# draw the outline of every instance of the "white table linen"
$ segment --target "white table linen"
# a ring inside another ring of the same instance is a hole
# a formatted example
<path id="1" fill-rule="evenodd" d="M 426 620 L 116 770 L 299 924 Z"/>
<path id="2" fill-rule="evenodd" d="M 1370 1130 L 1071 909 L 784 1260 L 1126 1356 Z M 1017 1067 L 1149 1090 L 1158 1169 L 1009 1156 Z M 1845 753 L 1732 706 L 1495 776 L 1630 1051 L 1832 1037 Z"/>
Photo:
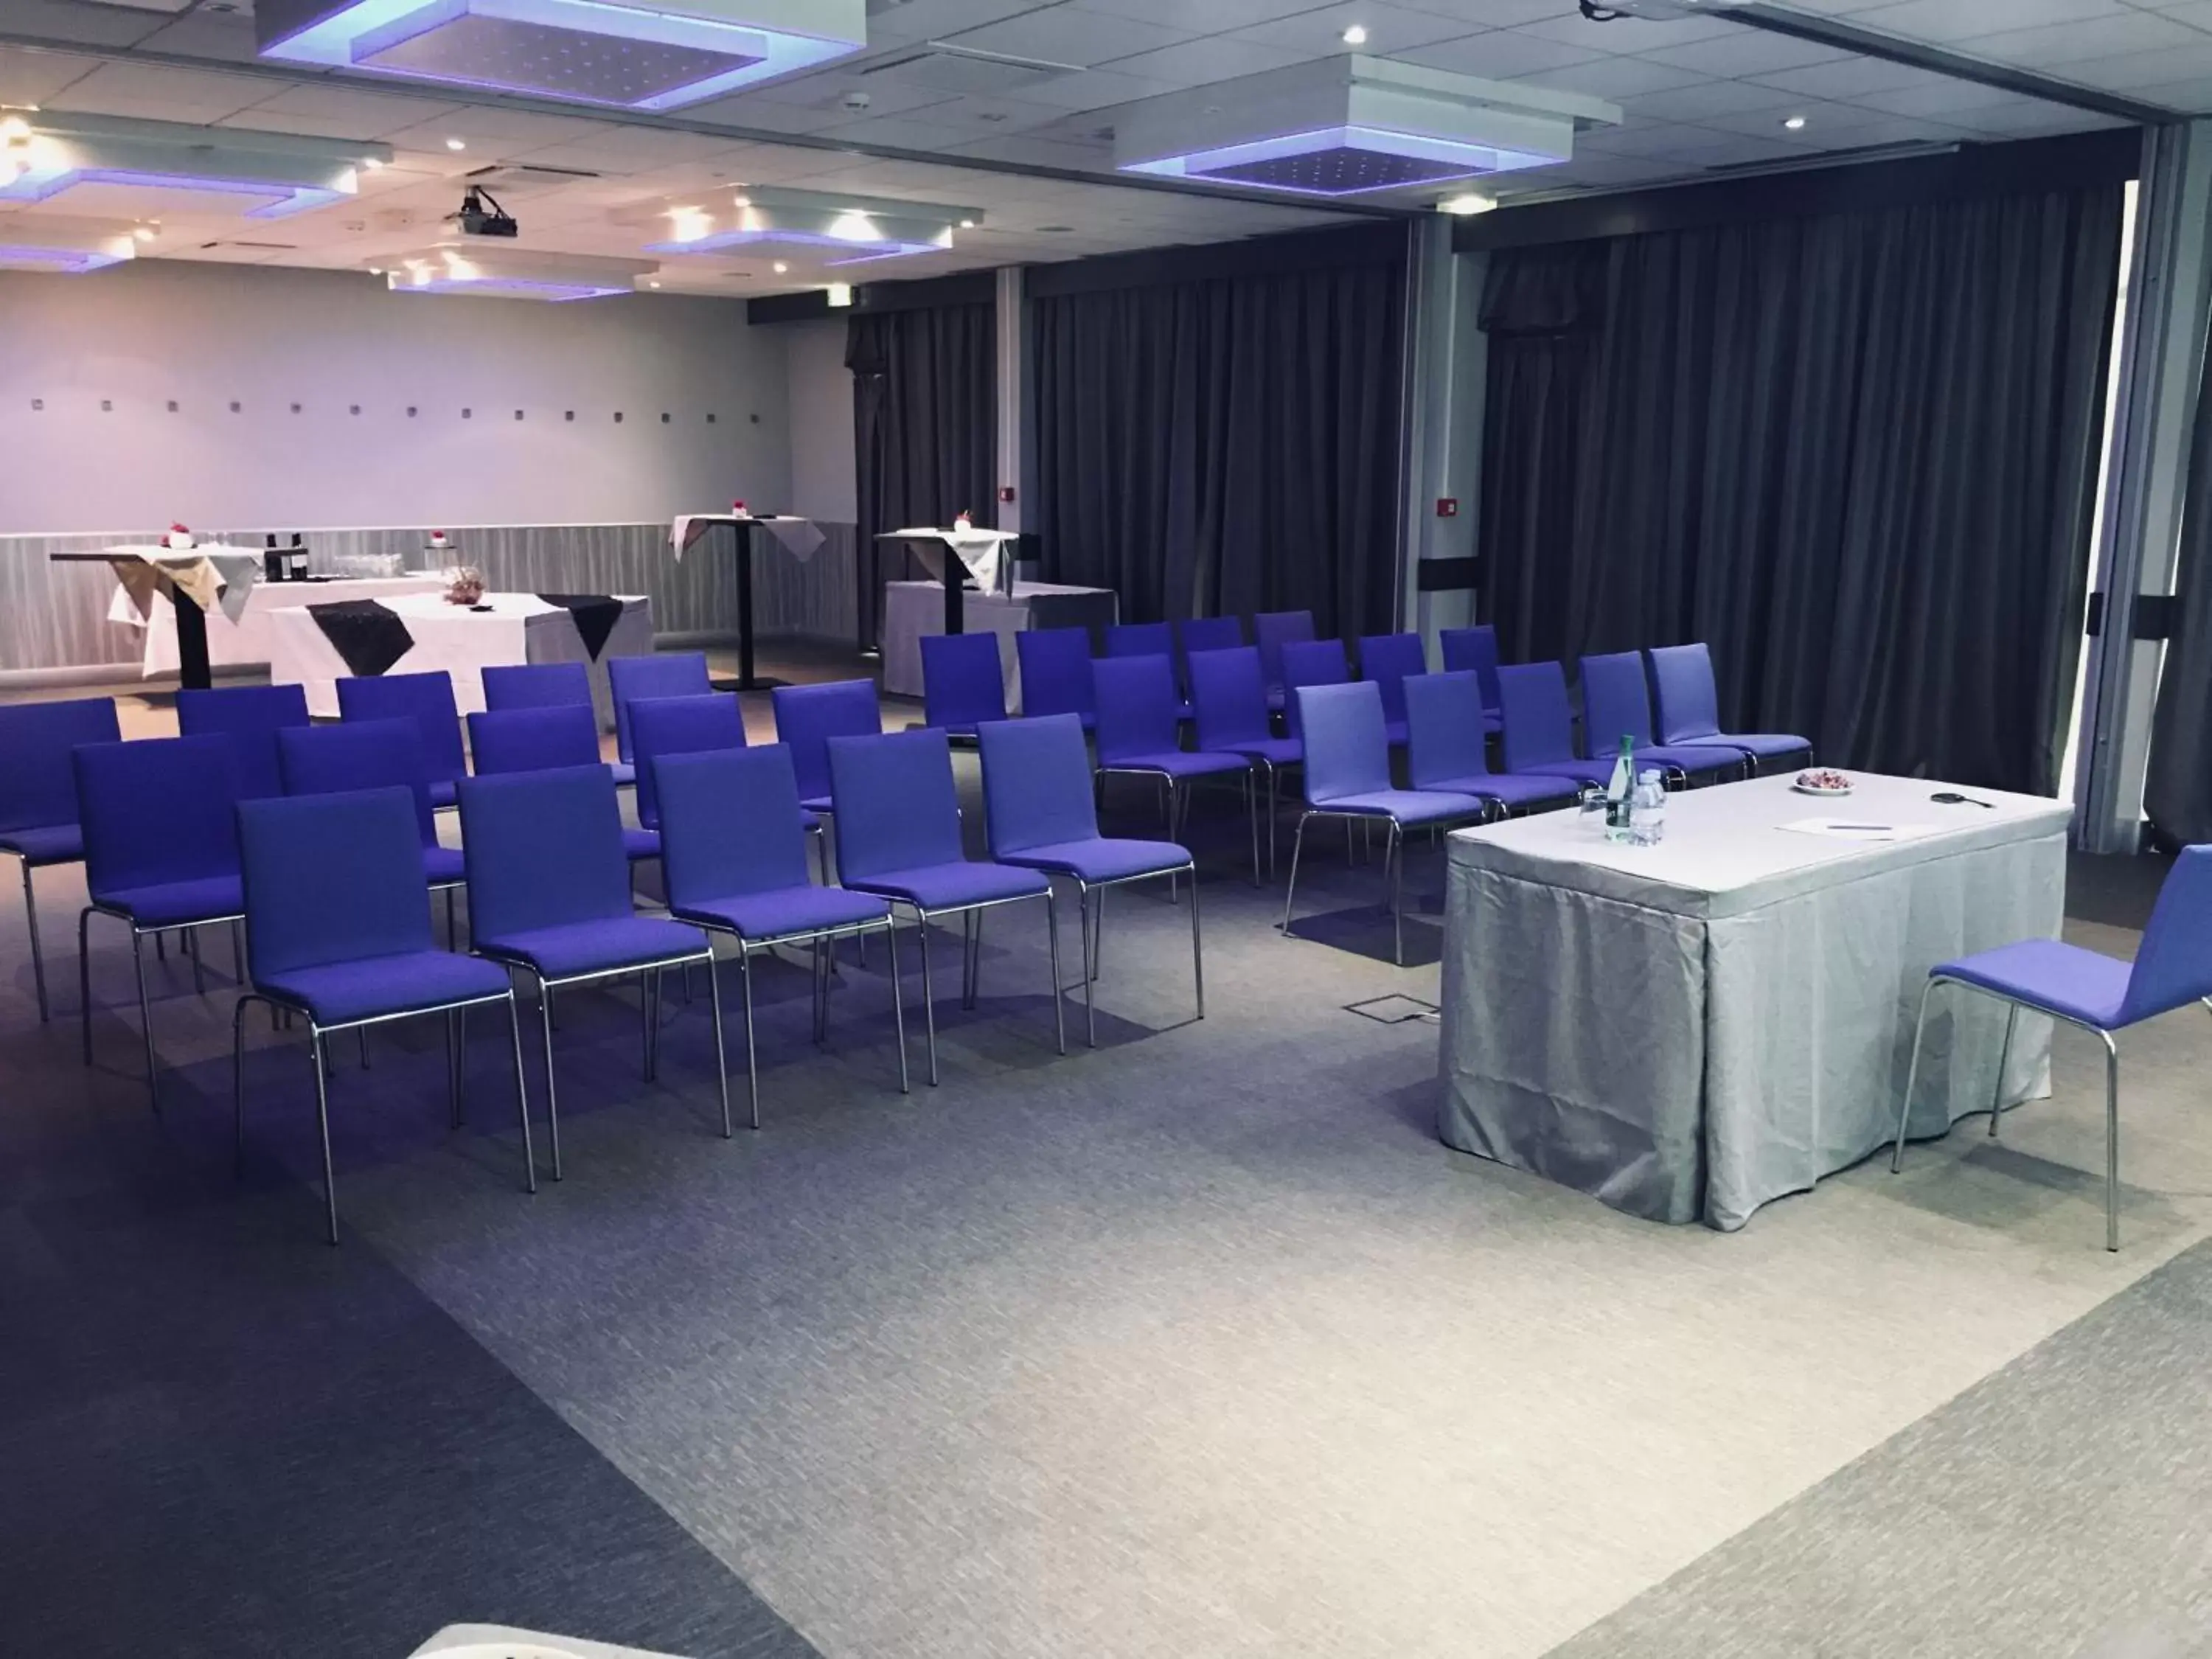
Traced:
<path id="1" fill-rule="evenodd" d="M 386 601 L 409 594 L 442 593 L 446 577 L 428 573 L 416 575 L 297 582 L 257 582 L 245 593 L 243 607 L 234 618 L 221 607 L 208 615 L 206 627 L 210 663 L 212 667 L 263 665 L 271 663 L 274 643 L 268 618 L 274 611 L 311 605 L 368 599 Z M 156 588 L 143 612 L 127 589 L 119 585 L 109 611 L 109 621 L 144 629 L 142 672 L 147 678 L 179 672 L 173 600 L 168 592 Z"/>
<path id="2" fill-rule="evenodd" d="M 1117 600 L 1111 590 L 1044 583 L 1017 582 L 1011 595 L 974 590 L 963 592 L 963 630 L 997 634 L 1011 714 L 1022 708 L 1016 638 L 1025 629 L 1068 625 L 1105 626 L 1118 619 Z M 884 690 L 890 695 L 916 698 L 923 696 L 921 639 L 944 631 L 944 591 L 937 581 L 907 580 L 886 583 L 881 647 Z"/>
<path id="3" fill-rule="evenodd" d="M 754 525 L 767 532 L 772 539 L 798 560 L 805 561 L 825 543 L 825 535 L 811 520 L 789 515 L 758 518 L 726 514 L 679 514 L 672 524 L 671 544 L 675 558 L 680 562 L 684 552 L 711 528 L 719 526 Z"/>
<path id="4" fill-rule="evenodd" d="M 168 590 L 182 591 L 210 617 L 219 613 L 237 619 L 264 571 L 261 551 L 211 543 L 185 550 L 156 544 L 119 544 L 102 550 L 112 565 L 120 586 L 141 614 L 150 611 L 153 596 Z M 173 636 L 173 616 L 168 632 Z"/>

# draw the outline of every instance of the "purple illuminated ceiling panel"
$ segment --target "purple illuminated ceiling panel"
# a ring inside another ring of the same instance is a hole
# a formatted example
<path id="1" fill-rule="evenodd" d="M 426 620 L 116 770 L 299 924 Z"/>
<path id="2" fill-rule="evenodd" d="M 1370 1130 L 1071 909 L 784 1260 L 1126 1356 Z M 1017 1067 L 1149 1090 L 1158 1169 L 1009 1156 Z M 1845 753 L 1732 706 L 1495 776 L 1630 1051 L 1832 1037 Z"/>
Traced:
<path id="1" fill-rule="evenodd" d="M 598 103 L 639 106 L 686 87 L 759 64 L 763 52 L 583 33 L 530 18 L 499 15 L 461 0 L 444 0 L 357 39 L 351 48 L 356 65 L 425 78 L 464 82 Z M 732 42 L 757 39 L 742 31 L 729 31 Z"/>

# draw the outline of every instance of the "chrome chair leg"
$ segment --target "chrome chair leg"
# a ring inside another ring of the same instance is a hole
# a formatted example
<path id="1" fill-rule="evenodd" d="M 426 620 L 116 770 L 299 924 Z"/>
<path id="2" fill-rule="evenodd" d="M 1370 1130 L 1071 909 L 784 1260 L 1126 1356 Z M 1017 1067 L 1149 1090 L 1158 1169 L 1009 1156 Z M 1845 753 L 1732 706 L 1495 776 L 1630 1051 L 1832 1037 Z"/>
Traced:
<path id="1" fill-rule="evenodd" d="M 739 957 L 742 1000 L 747 1049 L 749 1107 L 751 1128 L 757 1131 L 760 1127 L 759 1091 L 757 1075 L 756 1030 L 750 965 L 752 953 L 741 945 Z"/>
<path id="2" fill-rule="evenodd" d="M 49 1021 L 50 1014 L 41 943 L 33 881 L 32 867 L 27 860 L 21 860 L 20 864 L 40 1018 L 42 1024 Z"/>
<path id="3" fill-rule="evenodd" d="M 325 1037 L 322 1029 L 310 1019 L 311 1051 L 314 1063 L 318 1116 L 325 1192 L 328 1243 L 335 1247 L 339 1242 L 328 1108 L 328 1081 L 325 1062 Z"/>
<path id="4" fill-rule="evenodd" d="M 2118 1223 L 2119 1164 L 2118 1097 L 2118 1055 L 2116 1043 L 2110 1031 L 2098 1031 L 2106 1048 L 2106 1247 L 2108 1252 L 2117 1252 L 2119 1247 Z"/>
<path id="5" fill-rule="evenodd" d="M 546 1069 L 548 1116 L 553 1180 L 562 1179 L 557 1121 L 557 1094 L 554 1072 L 550 988 L 540 979 L 541 1018 Z"/>
<path id="6" fill-rule="evenodd" d="M 1103 920 L 1109 888 L 1103 886 L 1097 890 L 1092 911 L 1092 948 L 1091 962 L 1091 974 L 1094 981 L 1103 976 Z"/>
<path id="7" fill-rule="evenodd" d="M 939 1082 L 933 1012 L 933 992 L 928 937 L 929 916 L 926 911 L 918 911 L 920 943 L 923 987 L 929 1081 L 932 1087 L 937 1087 Z"/>
<path id="8" fill-rule="evenodd" d="M 1248 817 L 1250 830 L 1253 860 L 1253 884 L 1256 890 L 1262 885 L 1259 833 L 1257 777 L 1254 771 L 1248 769 L 1243 781 Z M 1196 879 L 1194 871 L 1193 882 L 1195 890 Z"/>
<path id="9" fill-rule="evenodd" d="M 911 1093 L 908 1066 L 908 1054 L 904 1027 L 902 990 L 896 945 L 896 921 L 885 927 L 885 941 L 894 1004 L 895 1031 L 899 1059 L 901 1091 L 902 1095 Z"/>
<path id="10" fill-rule="evenodd" d="M 83 1064 L 88 1067 L 92 1062 L 89 987 L 88 923 L 93 912 L 88 906 L 81 911 L 77 931 L 80 975 L 80 1017 Z"/>
<path id="11" fill-rule="evenodd" d="M 366 1026 L 356 1026 L 358 1055 L 360 1066 L 365 1070 L 369 1068 L 370 1062 Z"/>
<path id="12" fill-rule="evenodd" d="M 716 1070 L 720 1106 L 722 1137 L 726 1140 L 733 1137 L 728 1085 L 723 1017 L 719 989 L 719 969 L 710 939 L 708 947 L 708 970 L 710 1009 L 716 1050 Z M 689 980 L 688 965 L 684 973 Z"/>
<path id="13" fill-rule="evenodd" d="M 458 1132 L 462 1126 L 459 1050 L 456 1039 L 455 1024 L 460 1011 L 449 1009 L 445 1016 L 444 1030 L 449 1102 L 449 1130 Z"/>
<path id="14" fill-rule="evenodd" d="M 1386 842 L 1386 865 L 1390 881 L 1390 907 L 1394 926 L 1394 962 L 1396 966 L 1404 967 L 1403 942 L 1402 871 L 1404 854 L 1404 837 L 1402 829 L 1396 820 L 1391 819 Z"/>
<path id="15" fill-rule="evenodd" d="M 234 981 L 241 988 L 246 982 L 244 962 L 243 921 L 234 919 L 230 924 L 231 942 L 233 957 Z"/>
<path id="16" fill-rule="evenodd" d="M 1066 1054 L 1066 1040 L 1064 998 L 1062 994 L 1060 975 L 1061 969 L 1057 927 L 1056 896 L 1048 881 L 1046 895 L 1052 999 L 1054 1004 L 1058 1054 L 1063 1056 Z"/>
<path id="17" fill-rule="evenodd" d="M 1191 914 L 1194 976 L 1197 1018 L 1202 1020 L 1205 1016 L 1201 938 L 1198 886 L 1194 868 Z"/>
<path id="18" fill-rule="evenodd" d="M 143 949 L 143 935 L 134 925 L 132 928 L 133 956 L 145 1052 L 147 1079 L 152 1109 L 158 1115 L 160 1110 L 157 1065 L 150 1022 L 150 1005 L 147 990 Z"/>
<path id="19" fill-rule="evenodd" d="M 533 1195 L 538 1192 L 537 1170 L 526 1101 L 526 1085 L 523 1049 L 520 1030 L 519 1003 L 511 986 L 505 1000 L 510 1028 L 510 1037 L 514 1064 L 518 1108 L 526 1164 L 526 1190 Z M 554 1127 L 556 1143 L 556 1176 L 557 1179 L 557 1121 L 554 1117 L 549 1072 L 549 1125 Z"/>
<path id="20" fill-rule="evenodd" d="M 1291 923 L 1296 881 L 1301 856 L 1304 834 L 1312 814 L 1308 812 L 1301 815 L 1294 839 L 1293 857 L 1286 888 L 1285 913 L 1280 930 L 1285 938 L 1291 936 Z M 1347 819 L 1347 836 L 1349 836 L 1349 823 Z"/>
<path id="21" fill-rule="evenodd" d="M 1899 1107 L 1897 1133 L 1893 1152 L 1892 1172 L 1896 1173 L 1901 1170 L 1901 1158 L 1907 1131 L 1910 1109 L 1916 1086 L 1926 1017 L 1932 993 L 1942 981 L 1931 977 L 1924 987 L 1917 1019 L 1905 1088 Z"/>
<path id="22" fill-rule="evenodd" d="M 1091 890 L 1088 884 L 1079 881 L 1079 920 L 1081 936 L 1081 959 L 1085 1002 L 1086 1039 L 1089 1047 L 1096 1049 L 1095 999 L 1091 912 Z"/>
<path id="23" fill-rule="evenodd" d="M 972 924 L 969 930 L 967 940 L 967 956 L 964 964 L 965 982 L 964 1007 L 972 1011 L 978 1006 L 980 1000 L 980 973 L 984 915 L 981 910 L 968 913 Z"/>
<path id="24" fill-rule="evenodd" d="M 190 957 L 192 965 L 195 995 L 205 996 L 204 972 L 198 930 L 195 926 L 180 930 L 180 943 L 185 953 Z"/>
<path id="25" fill-rule="evenodd" d="M 242 1172 L 244 1146 L 242 1072 L 243 1044 L 243 1018 L 248 999 L 241 997 L 234 1009 L 233 1060 L 234 1081 L 234 1178 Z"/>
<path id="26" fill-rule="evenodd" d="M 1998 1058 L 1988 1134 L 1994 1140 L 1999 1137 L 1999 1125 L 2003 1106 L 2005 1069 L 2013 1042 L 2021 1010 L 2019 1003 L 2008 1004 L 2008 1012 L 2004 1037 Z"/>

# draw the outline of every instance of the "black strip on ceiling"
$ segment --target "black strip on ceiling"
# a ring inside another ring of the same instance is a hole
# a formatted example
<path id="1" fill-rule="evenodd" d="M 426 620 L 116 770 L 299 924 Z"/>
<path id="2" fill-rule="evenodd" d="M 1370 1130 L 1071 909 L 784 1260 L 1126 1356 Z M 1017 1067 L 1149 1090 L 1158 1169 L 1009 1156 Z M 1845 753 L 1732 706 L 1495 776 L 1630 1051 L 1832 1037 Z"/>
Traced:
<path id="1" fill-rule="evenodd" d="M 2014 191 L 2059 190 L 2133 179 L 2141 171 L 2142 129 L 2133 127 L 1989 145 L 1967 145 L 1931 155 L 1798 170 L 1512 206 L 1455 222 L 1452 245 L 1457 252 L 1474 252 L 1955 200 Z"/>

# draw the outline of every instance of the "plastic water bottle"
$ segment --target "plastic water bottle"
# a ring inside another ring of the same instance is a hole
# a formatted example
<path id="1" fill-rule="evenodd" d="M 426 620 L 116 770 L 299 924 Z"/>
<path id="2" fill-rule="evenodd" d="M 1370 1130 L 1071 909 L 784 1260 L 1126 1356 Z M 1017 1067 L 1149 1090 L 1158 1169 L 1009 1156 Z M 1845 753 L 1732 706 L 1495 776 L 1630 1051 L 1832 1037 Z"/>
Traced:
<path id="1" fill-rule="evenodd" d="M 1663 774 L 1656 769 L 1645 769 L 1639 775 L 1634 796 L 1632 824 L 1632 840 L 1639 847 L 1656 846 L 1663 837 L 1666 811 L 1667 792 Z"/>
<path id="2" fill-rule="evenodd" d="M 1619 755 L 1605 791 L 1606 837 L 1608 842 L 1626 843 L 1632 838 L 1635 781 L 1632 734 L 1622 735 Z"/>

